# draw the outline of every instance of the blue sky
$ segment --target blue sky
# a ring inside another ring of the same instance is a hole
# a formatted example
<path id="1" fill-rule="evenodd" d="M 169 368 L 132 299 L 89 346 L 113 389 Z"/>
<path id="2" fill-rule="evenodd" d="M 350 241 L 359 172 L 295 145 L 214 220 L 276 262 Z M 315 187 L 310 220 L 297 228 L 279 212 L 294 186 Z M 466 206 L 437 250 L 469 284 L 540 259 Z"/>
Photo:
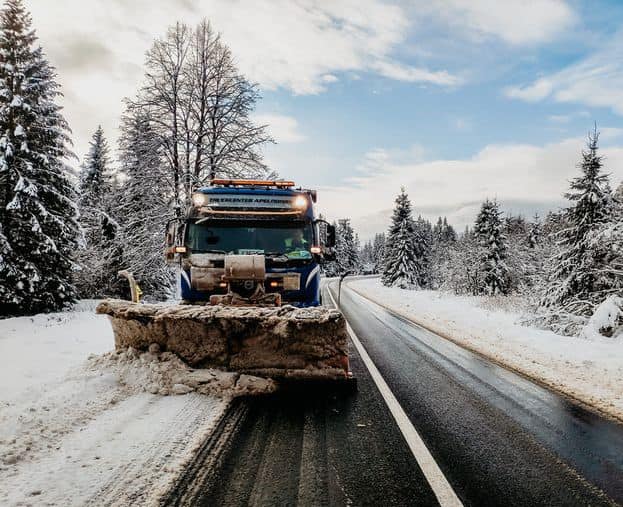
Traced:
<path id="1" fill-rule="evenodd" d="M 44 47 L 57 67 L 64 88 L 67 116 L 75 132 L 77 153 L 84 153 L 91 131 L 102 122 L 114 144 L 122 97 L 132 94 L 140 82 L 143 54 L 153 40 L 177 19 L 193 23 L 206 15 L 231 47 L 242 71 L 260 85 L 263 97 L 256 114 L 258 120 L 269 124 L 278 144 L 266 150 L 267 160 L 282 176 L 320 190 L 320 208 L 331 218 L 350 216 L 363 238 L 385 229 L 395 193 L 404 185 L 414 200 L 416 211 L 431 218 L 443 213 L 460 228 L 472 221 L 481 199 L 496 196 L 508 210 L 528 215 L 561 206 L 567 180 L 573 176 L 586 131 L 597 121 L 609 170 L 617 185 L 623 174 L 623 1 L 508 0 L 439 0 L 388 2 L 379 0 L 293 1 L 252 1 L 198 0 L 113 2 L 66 0 L 60 3 L 30 0 L 34 21 Z"/>

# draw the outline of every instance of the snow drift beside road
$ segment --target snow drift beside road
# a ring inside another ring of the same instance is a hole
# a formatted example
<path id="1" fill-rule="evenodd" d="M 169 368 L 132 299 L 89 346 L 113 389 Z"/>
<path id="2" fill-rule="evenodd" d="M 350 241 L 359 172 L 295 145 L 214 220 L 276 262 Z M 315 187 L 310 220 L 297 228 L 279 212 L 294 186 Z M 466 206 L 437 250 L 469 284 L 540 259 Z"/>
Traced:
<path id="1" fill-rule="evenodd" d="M 598 337 L 592 340 L 557 335 L 552 332 L 532 328 L 520 325 L 523 310 L 517 299 L 461 296 L 456 296 L 435 291 L 414 291 L 384 287 L 378 278 L 348 281 L 348 287 L 376 302 L 468 348 L 478 352 L 598 408 L 611 415 L 623 420 L 623 339 Z"/>
<path id="2" fill-rule="evenodd" d="M 267 388 L 262 380 L 215 371 L 191 370 L 174 356 L 156 351 L 140 354 L 132 350 L 121 353 L 107 352 L 113 348 L 112 330 L 107 317 L 94 315 L 95 302 L 83 302 L 74 311 L 46 315 L 0 320 L 0 505 L 44 504 L 61 506 L 114 503 L 118 505 L 154 503 L 167 489 L 212 429 L 227 407 L 232 395 Z M 164 394 L 189 393 L 183 396 L 160 396 L 153 392 Z M 189 391 L 213 393 L 205 395 Z"/>
<path id="3" fill-rule="evenodd" d="M 72 312 L 45 314 L 0 320 L 0 402 L 5 403 L 14 399 L 24 399 L 32 389 L 33 397 L 39 397 L 41 388 L 62 376 L 71 368 L 80 365 L 91 353 L 98 354 L 111 350 L 113 346 L 112 330 L 104 317 L 94 315 L 97 301 L 81 301 Z"/>

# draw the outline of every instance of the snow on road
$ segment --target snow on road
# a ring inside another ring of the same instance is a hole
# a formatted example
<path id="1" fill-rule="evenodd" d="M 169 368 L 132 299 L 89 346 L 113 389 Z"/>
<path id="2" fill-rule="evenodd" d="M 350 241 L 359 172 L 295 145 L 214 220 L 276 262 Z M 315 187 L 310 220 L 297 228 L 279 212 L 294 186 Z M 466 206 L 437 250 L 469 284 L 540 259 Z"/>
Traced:
<path id="1" fill-rule="evenodd" d="M 470 349 L 480 353 L 600 409 L 604 412 L 623 420 L 623 339 L 587 339 L 561 336 L 549 331 L 536 329 L 521 325 L 523 309 L 518 300 L 511 298 L 498 299 L 482 297 L 456 296 L 435 291 L 415 291 L 384 287 L 378 278 L 348 281 L 350 288 L 376 302 Z"/>
<path id="2" fill-rule="evenodd" d="M 112 332 L 107 317 L 94 315 L 94 302 L 85 302 L 72 312 L 0 320 L 0 505 L 104 505 L 153 504 L 171 483 L 213 427 L 229 403 L 229 395 L 216 396 L 191 393 L 180 396 L 161 396 L 148 393 L 139 383 L 144 378 L 157 381 L 167 376 L 146 374 L 163 365 L 163 359 L 136 357 L 137 367 L 117 359 L 112 360 L 110 355 L 92 357 L 112 349 L 113 343 Z"/>

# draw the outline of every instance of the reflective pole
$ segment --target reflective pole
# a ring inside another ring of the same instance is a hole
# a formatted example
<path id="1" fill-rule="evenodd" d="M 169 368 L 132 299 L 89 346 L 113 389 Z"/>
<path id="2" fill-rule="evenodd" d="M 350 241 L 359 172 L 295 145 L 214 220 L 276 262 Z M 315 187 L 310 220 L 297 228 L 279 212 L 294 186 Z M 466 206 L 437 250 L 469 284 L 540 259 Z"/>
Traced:
<path id="1" fill-rule="evenodd" d="M 341 288 L 342 282 L 346 276 L 350 275 L 352 273 L 349 271 L 347 271 L 340 276 L 338 287 L 338 296 L 337 300 L 338 308 L 338 310 L 340 306 L 341 292 Z"/>

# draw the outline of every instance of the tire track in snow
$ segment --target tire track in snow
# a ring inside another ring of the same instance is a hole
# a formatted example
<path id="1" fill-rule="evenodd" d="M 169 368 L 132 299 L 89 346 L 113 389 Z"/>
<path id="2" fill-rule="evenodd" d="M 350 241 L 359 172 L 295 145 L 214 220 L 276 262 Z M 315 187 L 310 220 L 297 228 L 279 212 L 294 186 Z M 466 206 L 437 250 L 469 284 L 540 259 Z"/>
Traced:
<path id="1" fill-rule="evenodd" d="M 206 397 L 198 394 L 190 394 L 183 397 L 187 400 L 172 418 L 164 424 L 159 425 L 160 429 L 146 445 L 134 446 L 131 453 L 125 457 L 126 464 L 117 468 L 112 476 L 108 477 L 104 485 L 87 501 L 86 505 L 103 506 L 142 504 L 149 498 L 157 497 L 165 493 L 178 475 L 193 457 L 197 447 L 214 428 L 216 422 L 212 412 L 206 411 Z M 158 415 L 163 398 L 158 397 L 150 400 L 141 418 L 148 422 Z M 145 476 L 154 480 L 146 489 Z M 224 400 L 220 404 L 225 408 L 228 402 Z"/>
<path id="2" fill-rule="evenodd" d="M 192 458 L 196 449 L 213 428 L 221 413 L 226 409 L 229 399 L 221 399 L 192 393 L 188 395 L 164 397 L 144 393 L 132 396 L 104 412 L 81 428 L 67 435 L 58 448 L 21 468 L 14 476 L 7 479 L 0 478 L 0 490 L 5 489 L 2 505 L 13 505 L 33 503 L 58 506 L 97 505 L 116 506 L 138 504 L 153 504 L 167 491 L 171 484 Z"/>

